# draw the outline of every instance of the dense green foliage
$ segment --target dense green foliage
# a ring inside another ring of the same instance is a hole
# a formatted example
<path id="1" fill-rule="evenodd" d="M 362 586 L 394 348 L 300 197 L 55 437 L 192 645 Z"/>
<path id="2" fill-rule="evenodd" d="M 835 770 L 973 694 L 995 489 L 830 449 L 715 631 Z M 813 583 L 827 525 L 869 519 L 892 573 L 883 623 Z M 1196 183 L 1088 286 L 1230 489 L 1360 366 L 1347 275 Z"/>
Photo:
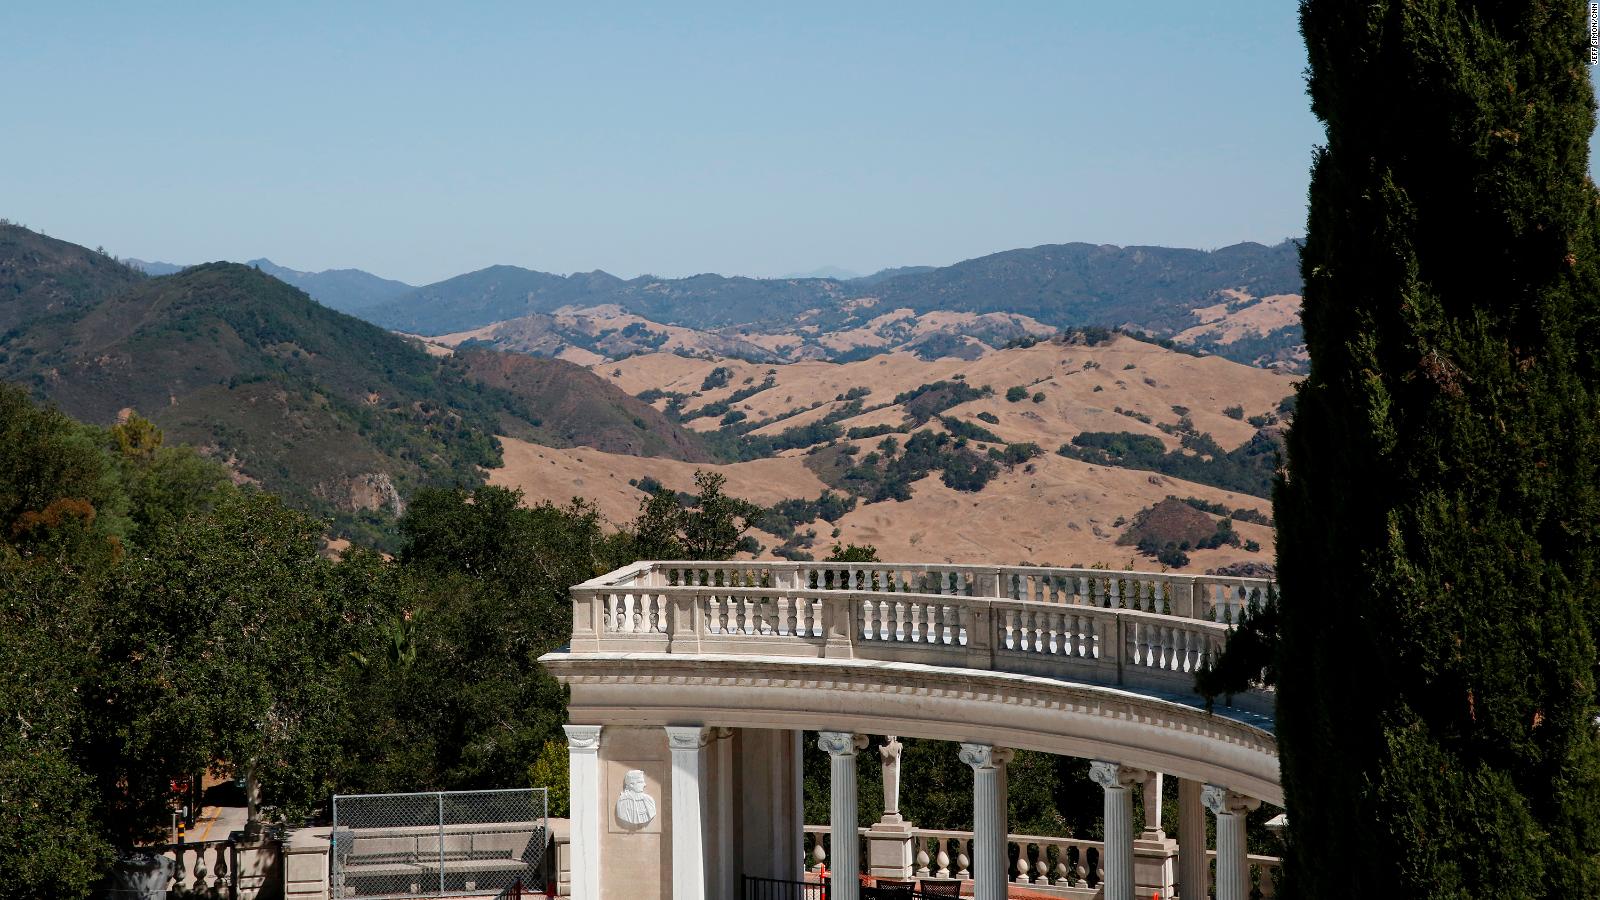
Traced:
<path id="1" fill-rule="evenodd" d="M 1180 433 L 1181 449 L 1168 452 L 1159 438 L 1128 432 L 1081 432 L 1057 450 L 1060 455 L 1094 464 L 1152 471 L 1193 482 L 1263 497 L 1269 497 L 1279 460 L 1280 446 L 1275 438 L 1258 432 L 1247 443 L 1230 451 L 1223 450 L 1208 434 Z"/>
<path id="2" fill-rule="evenodd" d="M 885 441 L 879 451 L 867 454 L 856 461 L 845 451 L 856 449 L 851 446 L 831 448 L 808 458 L 808 463 L 827 483 L 864 499 L 867 503 L 910 499 L 912 483 L 938 470 L 945 486 L 962 491 L 979 491 L 1000 472 L 997 462 L 971 449 L 966 438 L 927 429 L 913 433 L 902 446 Z"/>
<path id="3" fill-rule="evenodd" d="M 975 388 L 961 380 L 942 380 L 924 384 L 895 396 L 893 403 L 904 405 L 907 417 L 913 425 L 920 425 L 953 406 L 990 395 L 992 391 L 989 387 Z"/>
<path id="4" fill-rule="evenodd" d="M 161 834 L 168 821 L 169 783 L 204 771 L 256 779 L 271 817 L 297 823 L 335 792 L 503 787 L 559 776 L 565 694 L 536 661 L 571 634 L 567 587 L 642 555 L 661 532 L 608 532 L 591 506 L 524 505 L 520 494 L 497 487 L 419 490 L 400 524 L 401 553 L 393 560 L 359 549 L 334 560 L 322 552 L 326 524 L 289 509 L 275 495 L 233 485 L 223 468 L 186 448 L 165 446 L 160 430 L 136 416 L 110 430 L 87 426 L 32 403 L 16 387 L 0 386 L 0 800 L 0 873 L 13 897 L 83 897 L 105 875 L 115 850 Z M 719 476 L 703 476 L 687 509 L 669 494 L 673 543 L 697 559 L 731 556 L 753 508 L 722 493 Z"/>
<path id="5" fill-rule="evenodd" d="M 1584 4 L 1366 3 L 1311 0 L 1301 6 L 1313 109 L 1326 126 L 1327 144 L 1315 156 L 1306 247 L 1304 326 L 1312 362 L 1288 437 L 1288 470 L 1275 501 L 1282 598 L 1253 618 L 1235 647 L 1254 664 L 1223 660 L 1237 676 L 1276 660 L 1279 741 L 1289 821 L 1288 885 L 1298 897 L 1578 897 L 1600 892 L 1600 746 L 1596 726 L 1596 629 L 1600 624 L 1600 415 L 1600 199 L 1588 177 L 1588 141 L 1595 126 Z"/>

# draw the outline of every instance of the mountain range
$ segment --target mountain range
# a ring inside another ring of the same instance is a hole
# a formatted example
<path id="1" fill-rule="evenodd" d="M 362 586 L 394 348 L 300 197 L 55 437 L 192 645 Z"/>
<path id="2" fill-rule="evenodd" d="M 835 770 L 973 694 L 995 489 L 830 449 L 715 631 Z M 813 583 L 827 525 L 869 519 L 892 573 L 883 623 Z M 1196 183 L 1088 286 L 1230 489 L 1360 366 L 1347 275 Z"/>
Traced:
<path id="1" fill-rule="evenodd" d="M 940 558 L 1108 560 L 1123 523 L 1169 494 L 1192 499 L 1208 514 L 1245 508 L 1259 518 L 1291 376 L 1210 356 L 1195 346 L 1262 346 L 1298 325 L 1291 245 L 1242 245 L 1213 252 L 1061 245 L 998 254 L 949 267 L 900 271 L 880 279 L 617 278 L 601 272 L 564 276 L 499 266 L 415 290 L 358 272 L 301 273 L 267 261 L 203 263 L 155 277 L 104 253 L 0 224 L 0 375 L 82 420 L 102 425 L 136 413 L 230 467 L 237 481 L 257 483 L 330 520 L 331 534 L 392 547 L 395 517 L 421 485 L 515 484 L 537 499 L 594 498 L 613 521 L 630 516 L 650 483 L 687 487 L 696 468 L 715 466 L 746 496 L 773 507 L 758 537 L 777 554 L 811 553 L 819 511 L 848 509 L 818 495 L 828 490 L 863 505 L 832 521 L 837 537 Z M 401 293 L 355 311 L 388 327 L 341 312 L 311 295 L 350 286 Z M 1257 563 L 1271 553 L 1237 547 L 1206 551 L 1194 565 Z M 984 521 L 982 541 L 924 527 L 957 515 Z M 397 330 L 426 331 L 401 315 L 440 317 L 433 327 L 487 320 L 480 328 L 421 337 Z M 1259 525 L 1250 542 L 1268 548 L 1271 530 Z M 1173 339 L 1136 334 L 1142 325 L 1164 328 Z M 1123 336 L 1092 322 L 1131 326 Z M 1065 329 L 1049 323 L 1075 317 L 1083 324 Z"/>
<path id="2" fill-rule="evenodd" d="M 787 323 L 804 314 L 813 314 L 817 327 L 832 331 L 876 314 L 851 301 L 876 300 L 871 310 L 897 309 L 1021 313 L 1054 327 L 1093 324 L 1112 326 L 1130 325 L 1159 334 L 1171 334 L 1191 325 L 1190 311 L 1213 303 L 1221 290 L 1242 290 L 1256 296 L 1299 293 L 1298 245 L 1286 240 L 1272 247 L 1247 242 L 1212 251 L 1073 243 L 1012 250 L 933 269 L 913 268 L 852 281 L 829 278 L 761 279 L 704 274 L 676 279 L 642 276 L 627 280 L 599 271 L 562 276 L 502 264 L 415 289 L 361 311 L 364 318 L 392 329 L 427 335 L 461 332 L 528 315 L 608 305 L 659 323 L 701 329 Z"/>
<path id="3" fill-rule="evenodd" d="M 282 281 L 299 288 L 324 305 L 342 312 L 353 312 L 380 304 L 414 290 L 414 286 L 354 268 L 333 269 L 316 272 L 301 271 L 278 265 L 267 258 L 256 258 L 245 263 Z M 150 275 L 159 276 L 174 274 L 188 267 L 172 263 L 127 259 L 126 263 Z"/>
<path id="4" fill-rule="evenodd" d="M 416 488 L 425 484 L 476 484 L 483 469 L 500 463 L 499 434 L 559 447 L 581 443 L 627 453 L 660 453 L 687 460 L 708 459 L 703 440 L 584 368 L 563 361 L 496 353 L 432 355 L 421 344 L 315 302 L 306 293 L 251 265 L 212 262 L 153 278 L 98 253 L 14 226 L 0 224 L 0 314 L 9 325 L 0 342 L 0 378 L 21 384 L 79 420 L 105 425 L 134 412 L 154 420 L 173 441 L 190 444 L 227 463 L 241 482 L 255 482 L 333 520 L 338 533 L 382 544 L 386 526 Z"/>
<path id="5" fill-rule="evenodd" d="M 486 345 L 556 355 L 564 346 L 592 350 L 578 333 L 567 330 L 562 341 L 527 340 L 528 333 L 551 333 L 553 315 L 601 309 L 637 318 L 652 326 L 690 329 L 706 335 L 699 342 L 719 353 L 755 359 L 840 358 L 839 353 L 866 352 L 819 340 L 819 335 L 864 328 L 887 314 L 944 312 L 1022 316 L 1046 330 L 1092 324 L 1133 329 L 1252 364 L 1299 365 L 1302 340 L 1297 316 L 1236 315 L 1264 300 L 1289 297 L 1296 311 L 1300 286 L 1297 242 L 1288 239 L 1273 246 L 1245 242 L 1213 250 L 1071 243 L 1010 250 L 939 267 L 918 266 L 888 269 L 863 277 L 755 278 L 702 274 L 681 278 L 620 278 L 600 270 L 563 275 L 500 264 L 417 288 L 352 268 L 303 273 L 259 258 L 248 264 L 300 288 L 320 302 L 392 330 L 427 336 L 457 335 L 515 322 L 473 337 Z M 972 342 L 944 339 L 932 345 L 932 352 L 956 351 Z M 798 345 L 783 352 L 773 351 L 772 335 L 790 335 Z M 170 273 L 176 266 L 135 262 L 153 275 Z M 1003 343 L 1020 333 L 1004 328 L 996 336 Z M 979 335 L 978 344 L 999 347 Z M 1229 328 L 1228 318 L 1247 325 Z"/>

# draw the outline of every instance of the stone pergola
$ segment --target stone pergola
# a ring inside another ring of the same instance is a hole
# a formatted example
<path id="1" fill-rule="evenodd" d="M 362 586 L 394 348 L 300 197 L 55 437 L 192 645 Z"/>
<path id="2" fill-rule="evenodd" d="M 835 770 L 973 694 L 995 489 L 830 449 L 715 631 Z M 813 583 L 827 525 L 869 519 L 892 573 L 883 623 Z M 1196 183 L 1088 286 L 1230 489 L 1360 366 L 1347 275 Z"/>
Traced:
<path id="1" fill-rule="evenodd" d="M 970 879 L 979 900 L 1000 900 L 1013 882 L 1062 896 L 1206 898 L 1210 855 L 1216 857 L 1218 900 L 1245 900 L 1251 885 L 1243 816 L 1260 802 L 1282 805 L 1269 691 L 1234 697 L 1235 706 L 1208 713 L 1192 691 L 1193 671 L 1221 648 L 1242 605 L 1269 588 L 1264 580 L 1079 569 L 902 564 L 641 562 L 573 587 L 574 630 L 571 645 L 540 660 L 569 688 L 573 895 L 581 900 L 735 900 L 743 877 L 802 880 L 807 832 L 802 818 L 801 733 L 814 730 L 831 760 L 831 898 L 856 900 L 863 840 L 876 876 L 938 878 L 937 865 L 918 864 L 914 847 L 928 835 L 902 820 L 890 791 L 881 822 L 858 833 L 855 770 L 869 734 L 950 740 L 975 779 Z M 1104 842 L 1058 841 L 1056 870 L 1047 866 L 1046 839 L 1027 839 L 1013 872 L 1007 818 L 1007 766 L 1016 748 L 1081 757 L 1104 792 Z M 1092 844 L 1104 876 L 1094 891 L 1067 870 L 1060 852 Z M 1167 775 L 1179 779 L 1180 825 L 1175 841 L 1160 830 L 1161 782 Z M 1133 787 L 1144 786 L 1146 831 L 1134 834 Z M 1217 847 L 1205 847 L 1205 809 L 1216 818 Z M 899 744 L 890 740 L 883 760 L 887 770 Z M 1028 845 L 1039 852 L 1030 872 Z"/>

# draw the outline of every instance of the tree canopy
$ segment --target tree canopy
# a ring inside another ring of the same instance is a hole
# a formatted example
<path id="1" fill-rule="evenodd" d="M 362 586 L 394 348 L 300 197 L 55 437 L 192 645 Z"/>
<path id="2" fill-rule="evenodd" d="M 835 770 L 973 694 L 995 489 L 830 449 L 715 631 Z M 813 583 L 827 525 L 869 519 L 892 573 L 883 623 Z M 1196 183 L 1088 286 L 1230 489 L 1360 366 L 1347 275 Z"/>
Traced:
<path id="1" fill-rule="evenodd" d="M 1289 818 L 1288 886 L 1298 896 L 1581 897 L 1600 890 L 1600 749 L 1596 726 L 1596 629 L 1600 624 L 1600 417 L 1596 417 L 1600 367 L 1600 199 L 1587 173 L 1595 104 L 1584 59 L 1588 42 L 1584 4 L 1363 3 L 1310 0 L 1301 6 L 1313 110 L 1326 126 L 1326 145 L 1315 154 L 1302 271 L 1310 374 L 1299 390 L 1285 476 L 1275 496 L 1281 597 L 1251 617 L 1230 647 L 1218 674 L 1266 673 L 1278 682 L 1277 730 Z"/>

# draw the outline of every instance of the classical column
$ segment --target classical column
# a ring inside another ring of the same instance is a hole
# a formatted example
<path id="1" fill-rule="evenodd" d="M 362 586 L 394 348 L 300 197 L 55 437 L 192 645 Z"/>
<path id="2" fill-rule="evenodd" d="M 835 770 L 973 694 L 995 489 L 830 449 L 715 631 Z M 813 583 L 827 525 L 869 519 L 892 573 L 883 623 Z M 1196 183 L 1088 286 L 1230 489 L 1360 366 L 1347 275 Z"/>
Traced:
<path id="1" fill-rule="evenodd" d="M 1090 778 L 1104 789 L 1104 856 L 1102 861 L 1105 873 L 1104 900 L 1134 900 L 1134 873 L 1131 786 L 1143 780 L 1144 772 L 1112 762 L 1096 760 L 1091 762 Z"/>
<path id="2" fill-rule="evenodd" d="M 1218 785 L 1206 784 L 1202 792 L 1202 802 L 1216 817 L 1216 900 L 1247 900 L 1250 888 L 1246 836 L 1246 814 L 1258 806 L 1260 801 L 1238 794 Z"/>
<path id="3" fill-rule="evenodd" d="M 569 795 L 570 813 L 571 895 L 574 900 L 599 900 L 601 823 L 604 815 L 598 756 L 602 727 L 597 725 L 564 725 L 569 747 Z"/>
<path id="4" fill-rule="evenodd" d="M 1178 842 L 1179 846 L 1178 895 L 1183 900 L 1206 900 L 1209 893 L 1209 873 L 1205 821 L 1206 811 L 1202 801 L 1202 783 L 1188 779 L 1179 779 L 1178 807 L 1179 811 Z"/>
<path id="5" fill-rule="evenodd" d="M 671 809 L 671 847 L 673 900 L 706 900 L 707 873 L 703 807 L 707 786 L 705 776 L 705 749 L 711 731 L 703 726 L 666 726 L 672 766 L 670 803 Z"/>
<path id="6" fill-rule="evenodd" d="M 825 732 L 819 732 L 818 747 L 830 754 L 830 797 L 831 875 L 830 900 L 859 900 L 859 850 L 856 757 L 857 751 L 866 746 L 868 737 L 847 732 Z"/>
<path id="7" fill-rule="evenodd" d="M 1006 769 L 1015 751 L 985 744 L 961 743 L 958 757 L 974 769 L 974 900 L 1007 900 L 1009 859 L 1008 799 Z"/>
<path id="8" fill-rule="evenodd" d="M 714 831 L 710 833 L 710 845 L 714 847 L 714 889 L 709 891 L 716 900 L 738 900 L 740 875 L 738 871 L 739 857 L 735 851 L 736 829 L 734 817 L 734 729 L 720 727 L 712 729 L 713 745 L 712 771 L 715 789 Z"/>

